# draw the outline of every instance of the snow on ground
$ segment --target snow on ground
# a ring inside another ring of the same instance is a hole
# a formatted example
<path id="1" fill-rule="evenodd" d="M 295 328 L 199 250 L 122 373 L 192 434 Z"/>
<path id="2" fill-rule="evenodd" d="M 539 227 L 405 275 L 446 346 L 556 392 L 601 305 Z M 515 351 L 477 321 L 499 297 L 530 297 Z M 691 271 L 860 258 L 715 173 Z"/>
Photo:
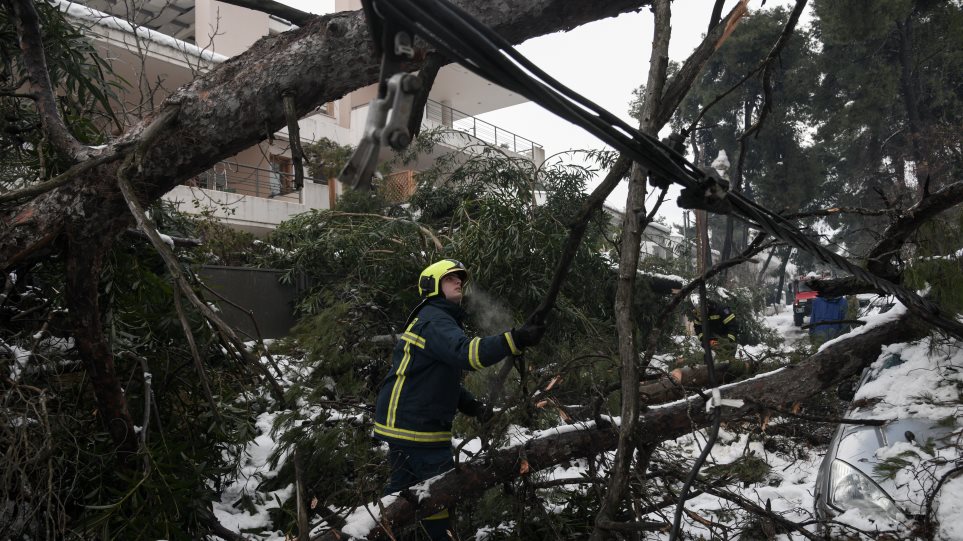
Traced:
<path id="1" fill-rule="evenodd" d="M 223 526 L 235 532 L 259 532 L 255 534 L 245 533 L 248 537 L 266 541 L 282 541 L 286 539 L 284 532 L 273 529 L 269 513 L 295 495 L 293 485 L 274 491 L 262 491 L 257 488 L 265 480 L 276 477 L 277 471 L 285 462 L 286 456 L 280 458 L 276 469 L 271 467 L 270 458 L 277 446 L 276 438 L 271 434 L 274 422 L 280 411 L 266 411 L 257 415 L 255 423 L 256 436 L 247 446 L 235 479 L 227 481 L 222 490 L 219 501 L 212 502 L 215 515 Z M 284 388 L 302 377 L 306 377 L 309 373 L 298 360 L 284 356 L 276 356 L 272 358 L 283 374 L 279 381 Z M 269 359 L 265 356 L 260 360 L 272 370 Z M 265 346 L 270 347 L 272 341 L 265 341 Z M 255 343 L 247 343 L 248 348 L 253 347 Z"/>
<path id="2" fill-rule="evenodd" d="M 858 390 L 857 398 L 870 399 L 873 408 L 865 414 L 869 417 L 895 419 L 918 415 L 934 418 L 960 417 L 959 389 L 963 387 L 963 352 L 957 343 L 935 343 L 928 339 L 913 344 L 895 344 L 887 347 L 874 368 L 896 353 L 905 361 Z M 826 448 L 805 447 L 796 443 L 775 446 L 776 450 L 767 450 L 758 435 L 752 437 L 722 428 L 718 440 L 702 470 L 748 460 L 761 459 L 768 465 L 768 471 L 759 482 L 730 484 L 728 490 L 763 507 L 768 504 L 773 511 L 794 522 L 813 521 L 815 480 Z M 276 413 L 266 412 L 257 417 L 258 436 L 248 445 L 247 456 L 236 480 L 228 485 L 214 506 L 217 519 L 231 530 L 261 531 L 255 538 L 265 541 L 285 540 L 283 532 L 270 530 L 269 510 L 293 496 L 293 486 L 266 495 L 256 490 L 262 480 L 277 474 L 269 468 L 268 459 L 276 444 L 270 433 Z M 685 531 L 691 536 L 710 538 L 720 534 L 690 517 L 697 516 L 712 521 L 732 524 L 746 520 L 746 514 L 731 502 L 711 494 L 700 494 L 687 501 L 685 508 L 693 514 L 684 518 Z M 957 519 L 963 512 L 963 477 L 946 480 L 934 504 L 934 514 L 939 523 L 936 539 L 945 540 L 963 540 L 963 523 Z M 938 477 L 962 462 L 958 449 L 936 451 L 931 455 L 914 447 L 906 472 L 897 472 L 897 480 L 912 475 L 921 464 L 939 461 L 940 467 L 930 471 L 929 488 L 935 487 Z M 797 349 L 800 344 L 809 344 L 808 333 L 794 325 L 791 306 L 780 306 L 781 311 L 764 318 L 765 324 L 785 338 L 784 351 Z M 664 444 L 661 452 L 664 459 L 692 463 L 706 441 L 705 429 Z M 374 527 L 378 506 L 358 507 L 349 518 L 343 533 L 359 537 Z M 576 479 L 587 475 L 587 461 L 575 460 L 540 473 L 545 480 Z M 510 426 L 506 446 L 516 445 L 532 438 L 580 428 L 572 425 L 561 425 L 547 430 L 533 431 L 520 426 Z M 279 358 L 285 386 L 307 374 L 297 374 L 299 363 L 291 359 Z M 459 462 L 469 461 L 480 452 L 480 440 L 454 441 L 460 449 Z M 513 524 L 500 524 L 477 531 L 475 539 L 481 541 L 513 530 Z M 878 451 L 878 458 L 894 457 L 907 458 L 907 442 L 898 442 Z M 836 518 L 864 529 L 874 529 L 859 513 L 848 512 Z M 337 413 L 302 403 L 298 405 L 310 418 Z M 245 494 L 255 502 L 253 511 L 235 505 Z M 652 520 L 671 519 L 673 508 L 645 517 Z M 649 533 L 648 539 L 668 539 L 667 533 Z M 901 312 L 896 309 L 875 319 L 889 319 Z M 763 345 L 745 349 L 753 355 L 763 352 Z M 775 539 L 789 539 L 785 533 Z"/>
<path id="3" fill-rule="evenodd" d="M 788 347 L 800 340 L 808 340 L 808 335 L 807 331 L 795 326 L 793 319 L 793 311 L 791 305 L 777 305 L 778 312 L 776 314 L 764 317 L 764 323 L 776 332 L 780 336 L 784 338 Z"/>
<path id="4" fill-rule="evenodd" d="M 340 531 L 351 538 L 356 538 L 363 539 L 375 526 L 378 522 L 381 513 L 380 509 L 387 507 L 397 499 L 398 495 L 390 495 L 382 498 L 379 503 L 370 504 L 356 508 L 346 519 L 346 523 Z"/>
<path id="5" fill-rule="evenodd" d="M 765 508 L 768 501 L 772 511 L 794 522 L 804 522 L 812 520 L 813 498 L 817 469 L 822 459 L 821 452 L 811 452 L 800 458 L 777 452 L 767 452 L 760 441 L 751 441 L 747 434 L 736 434 L 720 428 L 719 437 L 703 467 L 702 471 L 715 466 L 731 464 L 746 457 L 763 459 L 771 468 L 763 481 L 746 485 L 735 482 L 726 489 Z M 684 508 L 703 518 L 726 523 L 725 517 L 734 517 L 739 508 L 734 504 L 714 495 L 702 493 L 687 501 Z M 705 431 L 698 431 L 666 445 L 667 452 L 678 457 L 686 457 L 691 463 L 702 450 L 706 436 Z M 720 530 L 710 531 L 705 525 L 686 517 L 684 521 L 684 530 L 691 536 L 713 539 L 720 535 Z M 644 518 L 655 521 L 664 520 L 664 516 L 654 513 Z M 669 533 L 660 534 L 658 539 L 669 539 Z M 663 512 L 671 517 L 675 507 Z"/>
<path id="6" fill-rule="evenodd" d="M 293 486 L 288 486 L 281 490 L 264 493 L 258 491 L 258 486 L 263 480 L 276 476 L 277 472 L 271 469 L 268 459 L 277 444 L 270 434 L 277 412 L 264 412 L 257 417 L 256 426 L 258 434 L 253 441 L 248 444 L 246 452 L 247 457 L 240 466 L 237 478 L 222 490 L 220 501 L 214 502 L 213 506 L 215 515 L 222 525 L 235 532 L 244 531 L 269 530 L 271 523 L 269 511 L 293 496 Z M 281 541 L 285 539 L 284 533 L 280 531 L 264 531 L 257 538 L 267 541 Z M 234 505 L 246 496 L 255 504 L 253 512 L 244 505 Z"/>

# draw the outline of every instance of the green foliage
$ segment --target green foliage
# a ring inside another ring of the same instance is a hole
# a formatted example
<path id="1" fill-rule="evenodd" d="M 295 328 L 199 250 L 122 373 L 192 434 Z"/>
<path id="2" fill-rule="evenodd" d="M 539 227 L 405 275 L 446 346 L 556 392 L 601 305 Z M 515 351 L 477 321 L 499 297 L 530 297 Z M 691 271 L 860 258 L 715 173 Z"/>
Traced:
<path id="1" fill-rule="evenodd" d="M 198 313 L 186 311 L 216 403 L 216 413 L 205 399 L 198 375 L 171 300 L 172 287 L 164 264 L 144 239 L 123 236 L 105 263 L 101 286 L 107 334 L 115 368 L 124 386 L 124 395 L 136 425 L 143 425 L 146 403 L 146 373 L 150 373 L 151 395 L 146 444 L 138 454 L 120 459 L 96 409 L 87 374 L 74 347 L 62 315 L 62 263 L 55 257 L 19 272 L 17 284 L 0 313 L 0 342 L 33 353 L 29 368 L 20 373 L 16 386 L 4 386 L 5 409 L 0 415 L 0 424 L 23 428 L 2 433 L 0 445 L 9 450 L 2 492 L 4 500 L 21 503 L 14 516 L 5 516 L 0 528 L 18 524 L 24 538 L 123 539 L 196 539 L 210 530 L 211 502 L 217 499 L 221 483 L 235 472 L 246 444 L 254 435 L 251 413 L 265 407 L 264 401 L 244 392 L 252 388 L 250 370 L 228 357 Z M 46 394 L 24 393 L 24 389 L 49 389 Z M 2 350 L 3 370 L 10 361 Z M 34 317 L 21 317 L 26 310 L 33 310 Z M 36 487 L 25 493 L 17 487 Z M 182 264 L 188 259 L 180 252 Z"/>
<path id="2" fill-rule="evenodd" d="M 701 165 L 709 165 L 721 149 L 725 150 L 732 165 L 729 175 L 734 176 L 739 149 L 739 138 L 761 115 L 767 98 L 772 106 L 758 134 L 745 140 L 747 151 L 742 158 L 743 176 L 741 191 L 768 207 L 777 209 L 810 207 L 826 195 L 820 192 L 821 174 L 812 152 L 805 143 L 804 128 L 808 119 L 810 94 L 818 84 L 810 37 L 804 29 L 798 27 L 777 62 L 772 67 L 772 88 L 766 93 L 760 76 L 751 77 L 711 108 L 700 122 L 700 129 L 692 133 Z M 701 79 L 687 96 L 673 121 L 674 128 L 679 131 L 694 121 L 698 113 L 756 69 L 781 33 L 789 13 L 784 7 L 751 13 L 740 23 L 739 28 L 710 60 Z"/>
<path id="3" fill-rule="evenodd" d="M 152 208 L 152 216 L 159 231 L 169 235 L 200 240 L 201 244 L 199 248 L 184 253 L 185 260 L 197 264 L 240 266 L 256 266 L 263 254 L 270 250 L 268 246 L 257 239 L 250 233 L 232 228 L 221 222 L 211 210 L 205 210 L 199 216 L 178 211 L 173 203 L 161 200 Z"/>
<path id="4" fill-rule="evenodd" d="M 730 463 L 711 466 L 704 468 L 704 475 L 711 479 L 731 479 L 742 483 L 747 486 L 753 484 L 764 482 L 767 478 L 771 470 L 771 466 L 762 458 L 753 454 L 747 454 Z"/>
<path id="5" fill-rule="evenodd" d="M 99 56 L 87 37 L 78 29 L 73 27 L 58 7 L 45 2 L 34 2 L 40 22 L 43 51 L 51 81 L 58 86 L 57 99 L 61 115 L 73 135 L 85 144 L 100 144 L 104 142 L 103 125 L 109 123 L 118 123 L 111 110 L 110 100 L 125 81 L 111 71 L 109 63 Z M 50 178 L 72 164 L 66 157 L 60 156 L 44 136 L 33 100 L 26 96 L 8 91 L 18 88 L 26 78 L 26 69 L 22 62 L 14 21 L 5 7 L 0 13 L 0 68 L 5 85 L 14 84 L 0 98 L 0 189 L 17 187 L 17 178 L 24 178 L 29 181 Z"/>
<path id="6" fill-rule="evenodd" d="M 873 471 L 876 477 L 882 479 L 894 479 L 900 470 L 913 467 L 919 462 L 921 455 L 914 451 L 908 450 L 900 453 L 896 456 L 890 457 L 874 465 Z"/>
<path id="7" fill-rule="evenodd" d="M 963 309 L 963 287 L 958 279 L 963 273 L 963 258 L 960 253 L 960 247 L 963 243 L 963 214 L 956 212 L 950 216 L 938 217 L 923 225 L 914 237 L 915 252 L 909 261 L 903 275 L 906 284 L 919 290 L 927 290 L 929 296 L 947 312 L 960 313 Z"/>
<path id="8" fill-rule="evenodd" d="M 341 170 L 347 163 L 355 149 L 349 145 L 340 145 L 326 138 L 322 138 L 312 144 L 306 145 L 302 148 L 306 161 L 309 175 L 315 179 L 326 180 L 337 177 Z"/>
<path id="9" fill-rule="evenodd" d="M 406 205 L 389 206 L 368 195 L 340 201 L 337 210 L 307 212 L 281 225 L 267 241 L 275 250 L 265 255 L 260 264 L 286 270 L 286 280 L 304 280 L 310 285 L 299 305 L 303 317 L 294 331 L 297 347 L 303 351 L 305 375 L 290 390 L 291 395 L 321 408 L 278 416 L 275 426 L 285 453 L 298 448 L 309 462 L 307 483 L 330 505 L 359 503 L 381 490 L 384 471 L 362 472 L 371 463 L 384 463 L 383 454 L 342 416 L 331 416 L 330 408 L 371 404 L 388 367 L 391 347 L 372 343 L 369 338 L 396 332 L 418 300 L 415 280 L 422 269 L 439 258 L 450 257 L 464 262 L 471 274 L 465 304 L 469 334 L 497 334 L 520 322 L 543 300 L 569 233 L 568 223 L 585 200 L 584 186 L 595 170 L 556 161 L 538 166 L 488 147 L 475 148 L 464 163 L 439 159 L 431 170 L 420 173 L 418 190 Z M 549 322 L 549 330 L 539 347 L 527 354 L 525 385 L 529 390 L 561 372 L 565 378 L 555 395 L 560 403 L 578 405 L 618 380 L 613 304 L 617 275 L 608 252 L 607 221 L 601 214 L 593 217 Z M 534 429 L 559 425 L 555 408 L 522 407 L 488 426 L 485 435 L 495 446 L 506 440 L 505 431 L 512 422 Z M 662 300 L 640 279 L 636 300 L 636 325 L 644 338 Z M 494 503 L 474 510 L 484 525 L 499 517 L 518 517 L 517 508 Z M 547 534 L 553 526 L 536 519 L 520 521 L 517 532 Z M 486 374 L 471 374 L 465 387 L 483 397 L 488 390 Z M 458 418 L 455 429 L 461 437 L 481 435 L 477 421 Z M 285 466 L 271 486 L 284 486 L 293 480 L 293 470 Z M 518 397 L 522 383 L 510 377 L 508 394 Z M 345 486 L 334 486 L 346 474 L 352 480 Z M 291 503 L 284 512 L 293 517 Z M 590 158 L 605 162 L 607 155 Z"/>
<path id="10" fill-rule="evenodd" d="M 902 0 L 866 1 L 853 2 L 814 1 L 814 30 L 823 48 L 817 60 L 824 77 L 813 99 L 819 120 L 816 144 L 828 168 L 829 179 L 841 205 L 877 208 L 883 206 L 909 207 L 919 194 L 916 165 L 923 161 L 934 188 L 959 177 L 959 128 L 963 114 L 963 9 L 958 3 Z M 848 247 L 857 252 L 877 241 L 873 232 L 886 225 L 884 218 L 852 215 L 840 221 Z"/>

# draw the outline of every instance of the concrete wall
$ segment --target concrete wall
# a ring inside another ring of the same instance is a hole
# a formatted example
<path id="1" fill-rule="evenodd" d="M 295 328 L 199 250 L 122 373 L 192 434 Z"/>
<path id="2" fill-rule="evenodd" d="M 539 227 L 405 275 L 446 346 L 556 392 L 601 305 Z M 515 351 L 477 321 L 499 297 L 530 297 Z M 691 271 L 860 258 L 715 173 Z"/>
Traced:
<path id="1" fill-rule="evenodd" d="M 256 41 L 269 33 L 269 16 L 265 13 L 212 0 L 195 0 L 195 38 L 197 45 L 227 56 L 235 56 L 247 50 Z"/>
<path id="2" fill-rule="evenodd" d="M 326 184 L 307 183 L 300 192 L 272 198 L 258 197 L 182 185 L 175 188 L 163 196 L 164 200 L 174 203 L 180 211 L 192 214 L 198 214 L 209 212 L 223 223 L 261 237 L 265 236 L 279 224 L 298 214 L 314 209 L 330 209 L 329 188 Z"/>

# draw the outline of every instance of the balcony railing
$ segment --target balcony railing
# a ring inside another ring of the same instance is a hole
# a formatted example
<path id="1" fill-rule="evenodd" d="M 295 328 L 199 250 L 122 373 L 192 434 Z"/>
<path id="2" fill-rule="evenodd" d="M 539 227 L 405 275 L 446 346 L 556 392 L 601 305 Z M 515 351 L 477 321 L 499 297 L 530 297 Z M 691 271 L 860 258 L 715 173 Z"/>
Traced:
<path id="1" fill-rule="evenodd" d="M 485 142 L 527 157 L 534 160 L 536 156 L 536 149 L 542 149 L 541 145 L 509 131 L 452 108 L 447 105 L 432 100 L 428 100 L 425 111 L 425 119 L 446 127 L 466 133 Z"/>
<path id="2" fill-rule="evenodd" d="M 215 166 L 184 183 L 187 185 L 212 190 L 268 198 L 277 197 L 299 192 L 294 185 L 294 177 L 293 173 L 226 162 L 219 162 Z M 305 176 L 306 181 L 315 180 Z"/>

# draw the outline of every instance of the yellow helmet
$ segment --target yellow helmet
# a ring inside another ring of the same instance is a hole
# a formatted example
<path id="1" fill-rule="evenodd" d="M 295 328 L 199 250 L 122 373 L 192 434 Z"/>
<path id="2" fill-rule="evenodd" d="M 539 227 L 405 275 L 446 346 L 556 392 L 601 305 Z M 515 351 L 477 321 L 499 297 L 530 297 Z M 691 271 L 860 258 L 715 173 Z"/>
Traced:
<path id="1" fill-rule="evenodd" d="M 469 278 L 468 271 L 462 263 L 456 260 L 450 259 L 445 259 L 434 263 L 423 270 L 419 278 L 418 287 L 420 295 L 425 298 L 433 297 L 440 294 L 440 282 L 443 277 L 450 274 L 460 274 L 463 283 L 467 282 Z"/>

